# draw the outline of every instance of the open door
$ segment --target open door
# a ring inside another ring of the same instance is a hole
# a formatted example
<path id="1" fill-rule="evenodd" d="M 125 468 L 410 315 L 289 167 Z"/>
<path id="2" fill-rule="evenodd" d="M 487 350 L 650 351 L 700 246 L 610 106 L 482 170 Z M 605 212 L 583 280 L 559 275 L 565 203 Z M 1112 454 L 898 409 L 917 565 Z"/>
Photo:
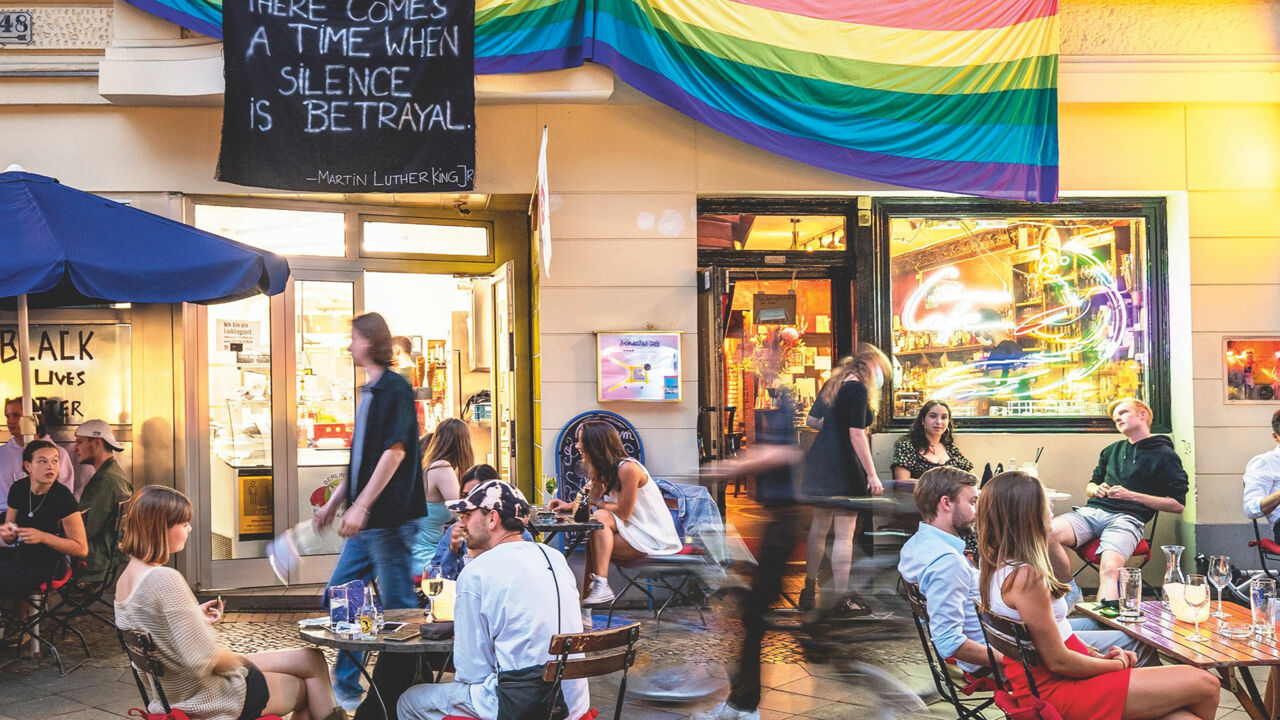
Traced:
<path id="1" fill-rule="evenodd" d="M 518 487 L 518 479 L 516 475 L 516 421 L 515 378 L 516 366 L 514 335 L 514 267 L 512 262 L 506 262 L 490 277 L 493 336 L 492 377 L 493 381 L 494 451 L 495 466 L 503 480 Z"/>

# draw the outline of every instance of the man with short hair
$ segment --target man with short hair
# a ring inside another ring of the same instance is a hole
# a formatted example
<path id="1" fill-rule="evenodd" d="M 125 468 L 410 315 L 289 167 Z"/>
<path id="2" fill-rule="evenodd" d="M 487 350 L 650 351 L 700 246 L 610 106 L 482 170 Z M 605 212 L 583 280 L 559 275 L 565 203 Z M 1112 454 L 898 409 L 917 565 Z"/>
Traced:
<path id="1" fill-rule="evenodd" d="M 1248 463 L 1244 472 L 1243 508 L 1245 516 L 1252 519 L 1265 518 L 1272 531 L 1273 538 L 1280 543 L 1280 410 L 1276 410 L 1271 419 L 1272 439 L 1277 445 L 1266 452 L 1255 456 Z"/>
<path id="2" fill-rule="evenodd" d="M 934 645 L 943 658 L 954 657 L 962 670 L 973 673 L 989 666 L 989 659 L 981 627 L 974 608 L 980 600 L 979 571 L 965 557 L 962 535 L 973 532 L 976 521 L 977 488 L 975 476 L 956 468 L 940 467 L 926 471 L 917 482 L 914 497 L 922 518 L 919 529 L 901 548 L 898 570 L 905 581 L 918 585 L 928 605 L 930 634 Z M 1100 630 L 1096 624 L 1086 620 L 1073 620 L 1072 625 L 1081 641 L 1093 648 L 1110 648 L 1107 657 L 1118 657 L 1119 653 L 1137 651 L 1136 663 L 1144 665 L 1154 662 L 1155 652 L 1121 632 Z M 993 651 L 998 662 L 1001 654 Z M 1056 553 L 1065 552 L 1060 545 Z"/>
<path id="3" fill-rule="evenodd" d="M 497 689 L 498 672 L 541 666 L 555 658 L 548 651 L 552 634 L 583 632 L 575 578 L 562 554 L 521 538 L 530 506 L 519 490 L 497 479 L 481 483 L 464 499 L 448 503 L 449 509 L 459 514 L 471 549 L 480 553 L 465 566 L 458 578 L 454 610 L 454 651 L 455 682 L 444 684 L 425 684 L 409 688 L 396 704 L 399 716 L 405 720 L 439 720 L 446 716 L 497 718 Z M 565 680 L 561 688 L 570 720 L 582 717 L 589 709 L 587 680 Z"/>
<path id="4" fill-rule="evenodd" d="M 17 397 L 6 400 L 4 408 L 7 428 L 11 435 L 10 439 L 0 447 L 0 513 L 6 508 L 8 491 L 15 481 L 26 476 L 23 464 L 23 454 L 25 442 L 20 429 L 20 423 L 22 416 L 22 398 Z M 67 451 L 49 436 L 44 425 L 40 424 L 37 429 L 36 438 L 52 443 L 59 450 L 59 471 L 56 481 L 75 493 L 75 468 Z"/>
<path id="5" fill-rule="evenodd" d="M 119 550 L 117 530 L 120 505 L 132 495 L 132 488 L 123 470 L 114 458 L 114 452 L 123 451 L 105 420 L 95 419 L 81 424 L 75 434 L 74 450 L 79 463 L 92 466 L 96 470 L 85 486 L 79 502 L 89 548 L 84 567 L 75 575 L 78 581 L 88 583 L 101 582 L 113 566 L 127 561 L 127 557 Z"/>
<path id="6" fill-rule="evenodd" d="M 1090 497 L 1086 506 L 1055 518 L 1052 523 L 1052 540 L 1064 546 L 1077 547 L 1096 538 L 1100 539 L 1100 551 L 1098 601 L 1118 598 L 1118 573 L 1144 537 L 1144 527 L 1157 512 L 1183 513 L 1188 486 L 1188 479 L 1170 437 L 1151 434 L 1152 411 L 1146 404 L 1135 398 L 1122 398 L 1111 403 L 1109 413 L 1117 428 L 1125 437 L 1103 449 L 1085 493 Z"/>

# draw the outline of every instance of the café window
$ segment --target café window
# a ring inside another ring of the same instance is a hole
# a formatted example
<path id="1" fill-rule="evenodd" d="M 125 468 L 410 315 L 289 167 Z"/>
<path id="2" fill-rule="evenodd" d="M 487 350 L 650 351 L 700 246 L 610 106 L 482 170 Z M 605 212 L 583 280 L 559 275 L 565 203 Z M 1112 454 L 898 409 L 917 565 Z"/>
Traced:
<path id="1" fill-rule="evenodd" d="M 433 257 L 492 261 L 493 255 L 490 227 L 486 224 L 466 224 L 440 220 L 424 221 L 388 220 L 363 221 L 362 243 L 361 250 L 364 256 L 376 256 Z"/>
<path id="2" fill-rule="evenodd" d="M 344 214 L 336 212 L 195 204 L 194 224 L 197 228 L 223 236 L 254 247 L 287 256 L 343 257 L 345 253 Z"/>
<path id="3" fill-rule="evenodd" d="M 1152 308 L 1152 294 L 1162 303 L 1162 290 L 1152 283 L 1151 214 L 1059 216 L 902 213 L 888 215 L 894 418 L 902 423 L 915 416 L 921 404 L 931 399 L 946 399 L 956 417 L 986 418 L 975 425 L 1105 425 L 1109 401 L 1131 395 L 1152 404 L 1161 423 L 1161 408 L 1167 408 L 1167 367 L 1163 358 L 1152 358 L 1152 348 L 1163 346 L 1163 306 Z"/>
<path id="4" fill-rule="evenodd" d="M 846 247 L 845 217 L 836 215 L 793 215 L 715 214 L 703 213 L 698 216 L 698 250 L 787 251 L 821 252 L 844 251 Z M 656 222 L 663 222 L 661 217 Z"/>

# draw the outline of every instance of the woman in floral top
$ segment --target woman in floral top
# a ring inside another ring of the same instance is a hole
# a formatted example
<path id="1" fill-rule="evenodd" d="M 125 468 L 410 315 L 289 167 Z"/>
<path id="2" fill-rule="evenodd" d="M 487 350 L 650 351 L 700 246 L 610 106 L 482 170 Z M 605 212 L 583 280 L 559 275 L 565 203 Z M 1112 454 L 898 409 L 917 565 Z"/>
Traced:
<path id="1" fill-rule="evenodd" d="M 920 409 L 907 434 L 895 444 L 891 470 L 895 483 L 918 479 L 925 471 L 939 467 L 953 467 L 968 472 L 972 471 L 973 463 L 960 452 L 953 440 L 950 408 L 946 403 L 938 400 L 928 400 Z M 976 538 L 969 536 L 966 540 L 966 554 L 973 561 L 976 556 Z"/>

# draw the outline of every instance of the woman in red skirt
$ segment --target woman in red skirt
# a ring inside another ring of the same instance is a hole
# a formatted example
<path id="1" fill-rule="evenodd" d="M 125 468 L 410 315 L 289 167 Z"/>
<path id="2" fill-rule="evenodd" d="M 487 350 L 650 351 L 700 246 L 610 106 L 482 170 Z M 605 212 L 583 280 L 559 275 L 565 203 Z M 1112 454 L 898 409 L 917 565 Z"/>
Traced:
<path id="1" fill-rule="evenodd" d="M 995 476 L 982 490 L 978 505 L 978 525 L 982 603 L 990 612 L 1026 623 L 1042 663 L 1031 670 L 1041 698 L 1054 706 L 1065 720 L 1212 720 L 1219 702 L 1219 682 L 1208 672 L 1187 666 L 1135 668 L 1136 656 L 1115 646 L 1104 654 L 1090 649 L 1075 636 L 1066 620 L 1068 609 L 1064 600 L 1070 575 L 1069 561 L 1061 546 L 1049 542 L 1050 506 L 1039 480 L 1016 470 Z M 1006 675 L 1017 701 L 1031 693 L 1021 663 L 1005 657 Z"/>

